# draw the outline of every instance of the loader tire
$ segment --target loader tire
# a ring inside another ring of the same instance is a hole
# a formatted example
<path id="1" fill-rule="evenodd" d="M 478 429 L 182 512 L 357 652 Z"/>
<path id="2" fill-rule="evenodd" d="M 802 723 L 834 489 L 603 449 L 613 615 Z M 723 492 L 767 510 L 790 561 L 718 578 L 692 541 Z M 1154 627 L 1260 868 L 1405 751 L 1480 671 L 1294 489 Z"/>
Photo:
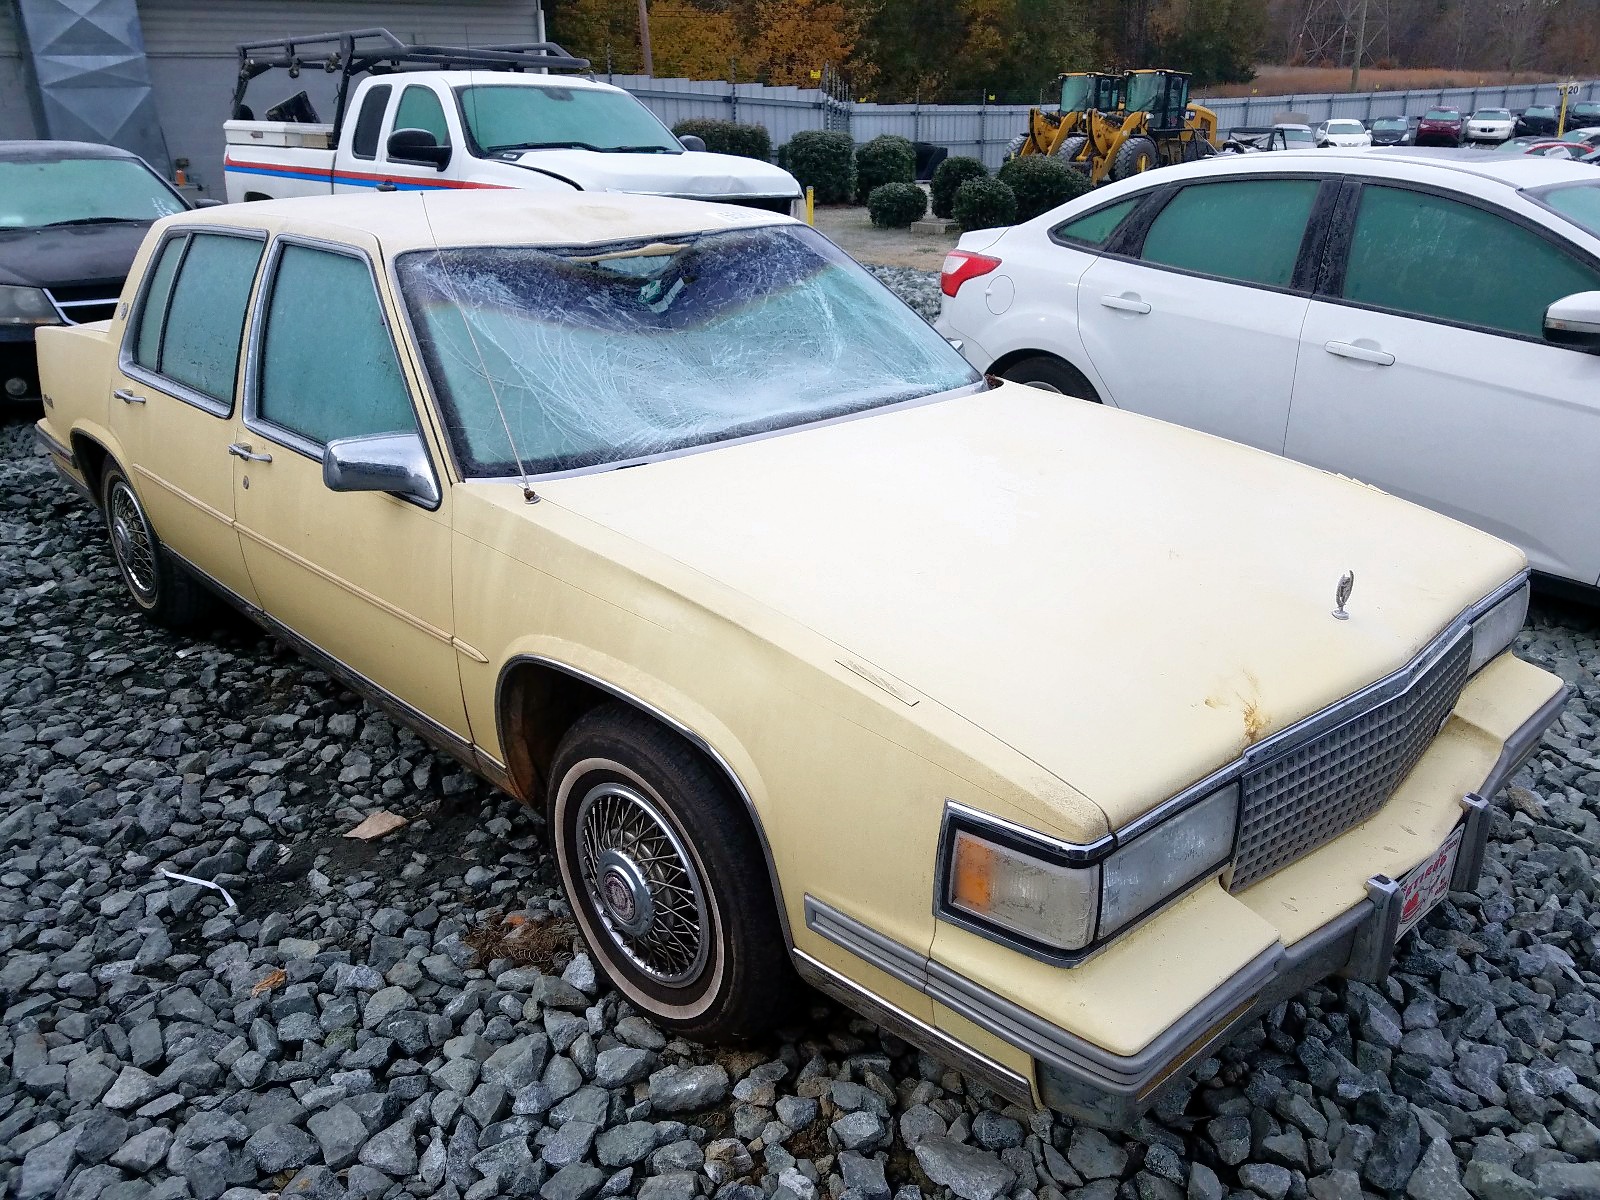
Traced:
<path id="1" fill-rule="evenodd" d="M 1161 165 L 1156 143 L 1148 137 L 1131 137 L 1119 147 L 1113 161 L 1111 174 L 1114 181 L 1130 178 Z"/>

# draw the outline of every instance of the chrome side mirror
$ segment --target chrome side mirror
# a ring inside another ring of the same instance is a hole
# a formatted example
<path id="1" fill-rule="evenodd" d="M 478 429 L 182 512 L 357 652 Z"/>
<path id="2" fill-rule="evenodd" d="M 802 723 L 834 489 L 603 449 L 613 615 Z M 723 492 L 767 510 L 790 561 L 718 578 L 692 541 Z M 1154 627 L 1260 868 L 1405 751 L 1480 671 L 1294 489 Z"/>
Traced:
<path id="1" fill-rule="evenodd" d="M 414 431 L 338 439 L 327 442 L 322 456 L 323 478 L 326 487 L 335 492 L 381 492 L 416 501 L 431 508 L 440 503 L 441 495 L 422 437 Z"/>
<path id="2" fill-rule="evenodd" d="M 1566 296 L 1552 303 L 1546 310 L 1543 325 L 1543 334 L 1546 341 L 1580 350 L 1592 354 L 1600 354 L 1600 291 L 1587 291 Z"/>

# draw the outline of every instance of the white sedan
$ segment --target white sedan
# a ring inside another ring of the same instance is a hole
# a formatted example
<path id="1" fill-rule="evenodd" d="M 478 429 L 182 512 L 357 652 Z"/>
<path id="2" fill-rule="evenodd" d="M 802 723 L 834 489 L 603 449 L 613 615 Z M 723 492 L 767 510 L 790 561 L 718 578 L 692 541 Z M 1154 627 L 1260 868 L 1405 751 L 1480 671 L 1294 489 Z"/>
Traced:
<path id="1" fill-rule="evenodd" d="M 1352 119 L 1335 119 L 1324 120 L 1315 130 L 1315 142 L 1318 147 L 1366 147 L 1372 145 L 1372 134 L 1361 121 Z"/>
<path id="2" fill-rule="evenodd" d="M 969 232 L 944 262 L 939 330 L 987 373 L 1170 420 L 1355 477 L 1467 521 L 1521 546 L 1539 573 L 1593 589 L 1600 582 L 1600 271 L 1600 173 L 1585 164 L 1531 157 L 1467 155 L 1407 148 L 1219 157 L 1112 184 L 1011 229 Z"/>
<path id="3" fill-rule="evenodd" d="M 1501 107 L 1475 110 L 1469 117 L 1466 125 L 1465 138 L 1466 142 L 1505 142 L 1513 136 L 1515 119 L 1510 110 Z"/>

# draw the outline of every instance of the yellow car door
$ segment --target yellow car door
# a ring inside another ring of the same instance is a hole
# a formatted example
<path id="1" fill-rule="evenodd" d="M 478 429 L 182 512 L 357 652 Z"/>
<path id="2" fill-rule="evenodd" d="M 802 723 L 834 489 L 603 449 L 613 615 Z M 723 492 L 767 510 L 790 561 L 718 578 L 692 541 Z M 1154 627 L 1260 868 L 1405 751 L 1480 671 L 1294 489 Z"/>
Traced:
<path id="1" fill-rule="evenodd" d="M 266 240 L 261 232 L 177 228 L 158 245 L 129 323 L 114 381 L 110 422 L 131 470 L 130 481 L 161 543 L 214 581 L 249 603 L 255 595 L 233 525 L 235 460 L 227 452 L 235 434 L 237 380 L 247 307 Z"/>
<path id="2" fill-rule="evenodd" d="M 241 464 L 236 493 L 237 529 L 261 606 L 271 619 L 357 677 L 354 681 L 419 716 L 435 740 L 464 749 L 469 736 L 452 636 L 449 497 L 439 465 L 444 461 L 425 430 L 390 324 L 374 265 L 380 258 L 375 239 L 344 245 L 279 236 L 271 247 L 254 311 L 243 410 L 232 452 Z M 390 481 L 333 477 L 340 491 L 325 482 L 324 459 L 328 444 L 366 438 L 355 446 L 408 446 L 414 450 L 414 475 L 428 484 L 420 489 L 367 490 Z"/>

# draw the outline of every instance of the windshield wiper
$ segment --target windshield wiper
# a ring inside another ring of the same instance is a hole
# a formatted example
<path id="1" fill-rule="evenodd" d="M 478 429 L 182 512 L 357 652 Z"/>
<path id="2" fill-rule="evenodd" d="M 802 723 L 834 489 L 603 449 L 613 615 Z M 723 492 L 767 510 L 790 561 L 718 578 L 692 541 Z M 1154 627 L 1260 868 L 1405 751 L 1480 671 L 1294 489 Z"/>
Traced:
<path id="1" fill-rule="evenodd" d="M 580 141 L 547 141 L 545 142 L 527 142 L 492 146 L 488 148 L 488 153 L 495 154 L 509 151 L 563 148 L 578 148 L 590 150 L 598 150 L 602 148 Z"/>
<path id="2" fill-rule="evenodd" d="M 48 222 L 33 228 L 44 228 L 81 225 L 122 223 L 145 223 L 142 218 L 102 216 L 92 216 Z"/>
<path id="3" fill-rule="evenodd" d="M 670 147 L 658 145 L 638 145 L 634 146 L 623 146 L 607 148 L 606 152 L 617 153 L 629 152 L 638 153 L 663 153 L 672 154 L 681 152 Z"/>

